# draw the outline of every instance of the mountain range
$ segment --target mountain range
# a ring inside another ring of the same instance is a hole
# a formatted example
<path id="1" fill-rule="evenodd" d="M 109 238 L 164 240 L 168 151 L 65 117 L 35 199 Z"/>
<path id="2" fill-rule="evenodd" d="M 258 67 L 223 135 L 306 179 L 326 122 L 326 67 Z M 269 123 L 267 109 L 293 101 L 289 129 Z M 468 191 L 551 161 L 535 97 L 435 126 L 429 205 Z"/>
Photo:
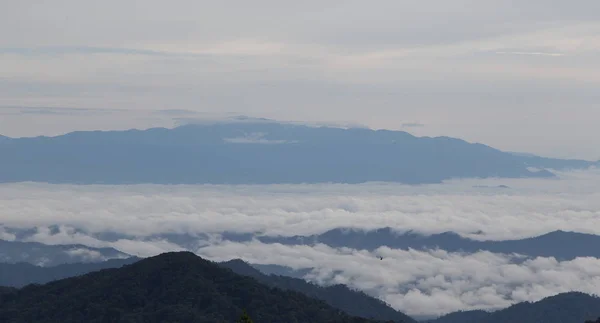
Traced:
<path id="1" fill-rule="evenodd" d="M 189 252 L 175 252 L 144 259 L 113 260 L 94 268 L 88 266 L 89 273 L 80 272 L 74 277 L 58 280 L 42 285 L 30 285 L 20 289 L 0 286 L 0 322 L 234 322 L 245 310 L 255 322 L 373 322 L 377 319 L 393 322 L 416 322 L 411 318 L 364 294 L 340 285 L 321 287 L 293 278 L 262 274 L 243 261 L 234 260 L 219 264 L 207 261 Z M 492 312 L 480 311 L 469 311 L 452 313 L 426 323 L 539 323 L 584 323 L 587 319 L 591 322 L 600 315 L 600 298 L 582 293 L 572 292 L 549 297 L 539 301 L 518 303 L 508 308 Z M 83 264 L 63 265 L 71 272 Z M 8 265 L 9 270 L 19 270 L 23 264 Z M 49 272 L 53 269 L 39 267 L 39 272 Z M 374 319 L 356 317 L 359 315 Z"/>
<path id="2" fill-rule="evenodd" d="M 416 137 L 406 132 L 357 128 L 317 127 L 243 118 L 234 122 L 227 122 L 184 125 L 173 129 L 161 128 L 121 131 L 80 131 L 54 137 L 4 138 L 0 143 L 0 182 L 21 182 L 25 181 L 59 183 L 104 184 L 148 183 L 163 184 L 262 184 L 285 183 L 358 183 L 374 181 L 395 182 L 410 184 L 435 183 L 454 178 L 481 178 L 494 177 L 509 178 L 538 177 L 547 178 L 555 175 L 546 169 L 579 169 L 598 165 L 598 162 L 555 159 L 505 152 L 483 145 L 447 137 Z"/>
<path id="3" fill-rule="evenodd" d="M 92 272 L 110 268 L 118 268 L 138 261 L 141 259 L 134 257 L 123 259 L 112 259 L 105 261 L 90 263 L 73 263 L 44 267 L 33 265 L 29 263 L 0 263 L 0 286 L 20 288 L 30 284 L 44 284 L 53 281 L 85 274 Z"/>
<path id="4" fill-rule="evenodd" d="M 572 292 L 549 297 L 537 302 L 532 303 L 528 302 L 519 303 L 505 309 L 493 312 L 473 311 L 453 313 L 431 321 L 427 323 L 507 323 L 505 322 L 517 323 L 582 323 L 600 316 L 600 298 L 582 293 Z"/>
<path id="5" fill-rule="evenodd" d="M 450 252 L 463 252 L 472 253 L 480 251 L 507 254 L 518 254 L 530 257 L 553 257 L 560 261 L 574 259 L 578 257 L 591 257 L 600 258 L 600 251 L 595 246 L 600 245 L 600 235 L 562 231 L 554 231 L 538 236 L 514 240 L 477 240 L 465 237 L 453 232 L 447 232 L 429 235 L 413 232 L 398 232 L 390 227 L 373 230 L 357 230 L 349 228 L 339 228 L 327 231 L 321 234 L 306 236 L 272 236 L 256 234 L 225 232 L 221 233 L 221 239 L 236 242 L 248 242 L 254 239 L 267 244 L 277 243 L 287 245 L 310 245 L 323 244 L 336 248 L 347 248 L 372 251 L 382 246 L 405 250 L 411 249 L 420 250 L 440 249 Z M 97 262 L 110 259 L 124 259 L 132 256 L 112 248 L 94 248 L 82 245 L 50 245 L 34 242 L 8 241 L 0 240 L 0 262 L 9 263 L 24 262 L 41 266 L 54 266 L 67 263 L 84 263 Z M 208 239 L 205 235 L 166 234 L 149 237 L 165 240 L 179 246 L 184 250 L 198 250 L 201 241 Z M 300 278 L 311 270 L 291 271 L 287 268 L 273 265 L 252 265 L 264 272 Z M 34 239 L 30 232 L 12 231 L 16 233 L 19 239 L 27 240 Z M 118 235 L 114 236 L 99 233 L 93 236 L 104 241 L 122 237 Z M 125 237 L 131 239 L 136 237 Z"/>
<path id="6" fill-rule="evenodd" d="M 452 232 L 428 235 L 411 232 L 399 233 L 390 228 L 385 228 L 368 231 L 339 228 L 331 230 L 319 235 L 286 237 L 274 236 L 259 236 L 255 238 L 264 243 L 278 243 L 288 245 L 314 245 L 319 243 L 338 248 L 344 247 L 362 250 L 374 250 L 380 247 L 385 246 L 395 249 L 410 249 L 423 250 L 440 249 L 451 252 L 470 252 L 487 251 L 506 254 L 518 254 L 533 257 L 553 257 L 559 260 L 571 260 L 578 257 L 591 257 L 600 258 L 600 251 L 596 246 L 600 245 L 600 236 L 575 232 L 555 231 L 539 236 L 524 239 L 496 241 L 487 240 L 481 241 L 464 237 Z"/>
<path id="7" fill-rule="evenodd" d="M 151 258 L 147 258 L 121 268 L 101 270 L 84 275 L 56 281 L 43 285 L 30 285 L 18 290 L 4 289 L 0 295 L 0 321 L 9 323 L 18 322 L 171 322 L 234 322 L 245 310 L 255 322 L 374 322 L 370 320 L 350 316 L 320 301 L 290 290 L 286 291 L 261 284 L 253 278 L 240 275 L 188 252 L 162 254 Z"/>
<path id="8" fill-rule="evenodd" d="M 261 272 L 249 264 L 239 259 L 235 259 L 224 263 L 220 263 L 221 266 L 228 268 L 241 275 L 251 277 L 266 285 L 284 290 L 290 290 L 298 292 L 310 297 L 324 301 L 329 305 L 351 315 L 360 317 L 377 319 L 378 320 L 400 322 L 417 322 L 405 314 L 395 310 L 385 303 L 362 292 L 351 289 L 344 285 L 340 284 L 324 287 L 309 283 L 302 279 L 276 275 L 266 275 Z"/>
<path id="9" fill-rule="evenodd" d="M 299 292 L 309 297 L 321 300 L 333 307 L 358 317 L 408 322 L 415 322 L 413 319 L 402 313 L 395 310 L 385 303 L 362 292 L 353 290 L 343 285 L 337 285 L 324 287 L 313 284 L 301 279 L 275 275 L 268 275 L 264 274 L 249 264 L 239 259 L 237 259 L 217 264 L 222 267 L 228 268 L 240 275 L 251 277 L 263 284 L 272 287 Z M 46 267 L 37 266 L 27 263 L 8 264 L 0 263 L 0 286 L 20 288 L 32 284 L 44 284 L 53 281 L 82 275 L 92 272 L 110 268 L 119 268 L 137 262 L 139 258 L 132 257 L 125 259 L 113 259 L 106 261 L 94 263 L 75 263 Z"/>
<path id="10" fill-rule="evenodd" d="M 395 310 L 385 303 L 362 292 L 353 290 L 343 285 L 339 285 L 324 287 L 307 282 L 302 279 L 273 275 L 266 275 L 259 271 L 249 264 L 239 259 L 237 259 L 217 264 L 222 267 L 228 268 L 240 275 L 251 277 L 263 284 L 272 287 L 299 292 L 309 297 L 321 300 L 333 307 L 358 317 L 408 322 L 416 322 L 406 315 Z M 44 284 L 53 281 L 82 275 L 103 269 L 118 268 L 137 262 L 140 258 L 131 257 L 126 259 L 113 259 L 106 261 L 94 263 L 76 263 L 47 267 L 41 267 L 26 263 L 8 264 L 0 263 L 0 286 L 20 288 L 32 284 Z"/>
<path id="11" fill-rule="evenodd" d="M 110 259 L 128 258 L 132 256 L 112 248 L 94 248 L 83 245 L 49 245 L 36 242 L 29 242 L 0 240 L 0 263 L 28 263 L 40 266 L 53 266 L 61 264 L 76 263 L 98 262 Z"/>

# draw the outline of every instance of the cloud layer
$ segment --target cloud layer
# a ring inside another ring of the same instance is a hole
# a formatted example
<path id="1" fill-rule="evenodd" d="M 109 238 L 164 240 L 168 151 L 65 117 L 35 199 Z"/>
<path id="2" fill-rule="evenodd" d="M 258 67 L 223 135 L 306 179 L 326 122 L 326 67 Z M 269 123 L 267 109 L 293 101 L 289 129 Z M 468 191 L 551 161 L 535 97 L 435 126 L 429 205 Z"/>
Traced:
<path id="1" fill-rule="evenodd" d="M 423 315 L 442 314 L 459 310 L 486 309 L 497 309 L 507 307 L 517 302 L 539 300 L 545 297 L 574 290 L 600 295 L 600 258 L 580 258 L 570 261 L 560 262 L 553 258 L 539 258 L 524 260 L 520 257 L 482 252 L 471 254 L 449 253 L 443 250 L 419 251 L 392 250 L 383 246 L 372 253 L 347 248 L 333 249 L 324 245 L 291 247 L 278 244 L 262 244 L 258 242 L 243 243 L 225 242 L 199 249 L 197 253 L 210 259 L 221 261 L 233 258 L 241 258 L 251 263 L 284 265 L 295 269 L 314 268 L 305 278 L 321 284 L 345 284 L 380 298 L 396 308 L 412 315 Z"/>
<path id="2" fill-rule="evenodd" d="M 342 283 L 366 291 L 411 314 L 439 314 L 460 309 L 493 309 L 526 300 L 535 300 L 564 291 L 575 290 L 600 294 L 600 260 L 593 258 L 579 258 L 569 261 L 558 261 L 553 258 L 536 258 L 480 252 L 472 254 L 452 253 L 442 250 L 398 250 L 382 247 L 371 252 L 324 246 L 286 246 L 278 244 L 263 244 L 255 240 L 240 242 L 223 239 L 222 232 L 251 233 L 288 236 L 318 234 L 334 228 L 349 227 L 364 230 L 390 227 L 400 232 L 411 230 L 427 234 L 453 231 L 475 239 L 505 240 L 535 236 L 557 230 L 573 231 L 600 234 L 600 171 L 561 173 L 559 179 L 471 180 L 452 181 L 437 185 L 407 186 L 395 184 L 375 183 L 356 185 L 283 185 L 252 186 L 178 185 L 88 186 L 27 183 L 0 185 L 0 238 L 43 242 L 49 244 L 81 244 L 93 247 L 111 247 L 134 255 L 149 256 L 167 251 L 189 249 L 215 261 L 237 258 L 260 264 L 275 264 L 296 268 L 315 268 L 306 278 L 320 283 Z"/>
<path id="3" fill-rule="evenodd" d="M 34 226 L 64 225 L 93 233 L 110 231 L 134 236 L 147 236 L 164 233 L 189 234 L 231 232 L 291 236 L 317 234 L 340 227 L 367 229 L 390 227 L 401 232 L 411 230 L 423 233 L 436 233 L 451 231 L 478 239 L 502 240 L 529 237 L 560 230 L 600 234 L 600 228 L 596 225 L 600 219 L 600 171 L 564 173 L 560 180 L 478 180 L 452 181 L 440 185 L 408 186 L 395 184 L 375 183 L 356 185 L 267 185 L 263 186 L 175 185 L 94 186 L 56 185 L 25 183 L 0 185 L 0 206 L 1 222 L 4 226 L 22 228 Z"/>

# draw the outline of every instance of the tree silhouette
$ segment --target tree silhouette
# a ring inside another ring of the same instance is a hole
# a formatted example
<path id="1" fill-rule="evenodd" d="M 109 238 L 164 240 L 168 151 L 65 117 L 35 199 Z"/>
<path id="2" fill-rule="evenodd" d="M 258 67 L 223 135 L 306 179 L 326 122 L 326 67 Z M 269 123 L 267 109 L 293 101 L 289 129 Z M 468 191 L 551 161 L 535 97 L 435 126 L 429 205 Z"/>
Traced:
<path id="1" fill-rule="evenodd" d="M 245 310 L 244 311 L 240 318 L 236 323 L 253 323 L 253 322 Z"/>

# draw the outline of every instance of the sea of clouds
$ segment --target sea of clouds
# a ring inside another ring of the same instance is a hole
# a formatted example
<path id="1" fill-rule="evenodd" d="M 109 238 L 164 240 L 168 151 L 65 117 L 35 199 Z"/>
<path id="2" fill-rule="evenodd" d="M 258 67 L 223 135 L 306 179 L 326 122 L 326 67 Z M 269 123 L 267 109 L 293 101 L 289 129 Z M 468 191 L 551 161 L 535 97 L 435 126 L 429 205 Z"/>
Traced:
<path id="1" fill-rule="evenodd" d="M 391 183 L 294 185 L 227 186 L 223 185 L 131 185 L 123 186 L 83 185 L 57 185 L 33 183 L 0 184 L 0 239 L 35 241 L 50 244 L 81 244 L 93 247 L 112 247 L 132 255 L 151 256 L 167 251 L 191 249 L 203 257 L 218 261 L 239 258 L 258 264 L 276 264 L 296 269 L 314 268 L 305 278 L 320 283 L 342 283 L 367 292 L 410 314 L 439 314 L 462 309 L 496 309 L 521 301 L 533 301 L 562 292 L 574 290 L 600 294 L 600 260 L 595 258 L 579 258 L 569 261 L 558 261 L 552 258 L 525 259 L 521 256 L 489 253 L 452 253 L 442 250 L 398 250 L 382 247 L 371 252 L 346 248 L 332 248 L 324 245 L 308 246 L 289 246 L 278 244 L 264 244 L 255 240 L 240 242 L 223 239 L 220 234 L 228 232 L 291 236 L 319 234 L 340 227 L 366 230 L 387 227 L 403 232 L 411 230 L 427 234 L 451 231 L 476 239 L 504 240 L 531 237 L 557 230 L 600 234 L 600 170 L 560 173 L 558 179 L 496 179 L 458 180 L 436 185 L 409 186 Z M 198 240 L 193 247 L 179 244 L 168 236 L 179 236 Z M 30 230 L 28 235 L 19 235 L 19 230 Z"/>

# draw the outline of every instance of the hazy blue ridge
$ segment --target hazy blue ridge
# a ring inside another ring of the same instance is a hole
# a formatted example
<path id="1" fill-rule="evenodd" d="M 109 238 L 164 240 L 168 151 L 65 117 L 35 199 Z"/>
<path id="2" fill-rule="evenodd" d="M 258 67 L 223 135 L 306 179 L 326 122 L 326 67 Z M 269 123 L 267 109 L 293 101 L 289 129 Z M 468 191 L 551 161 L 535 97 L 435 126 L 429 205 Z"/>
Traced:
<path id="1" fill-rule="evenodd" d="M 513 178 L 554 176 L 549 170 L 533 171 L 529 167 L 565 169 L 590 167 L 596 163 L 579 160 L 561 160 L 517 155 L 500 151 L 491 147 L 446 137 L 416 137 L 406 132 L 357 128 L 316 127 L 272 122 L 237 122 L 226 123 L 187 125 L 172 129 L 156 128 L 145 130 L 111 131 L 79 131 L 60 136 L 8 139 L 0 141 L 0 182 L 19 182 L 23 181 L 90 184 L 95 183 L 118 184 L 135 183 L 180 184 L 210 183 L 215 184 L 327 183 L 359 183 L 373 181 L 397 182 L 411 184 L 436 183 L 453 178 L 483 178 L 492 177 Z"/>
<path id="2" fill-rule="evenodd" d="M 343 247 L 371 251 L 383 246 L 406 250 L 410 249 L 423 250 L 440 249 L 452 252 L 465 252 L 472 253 L 480 251 L 486 251 L 505 254 L 519 254 L 532 257 L 553 257 L 559 260 L 570 260 L 580 257 L 591 257 L 600 258 L 600 251 L 597 247 L 600 243 L 600 236 L 591 234 L 573 232 L 557 231 L 530 238 L 498 241 L 488 240 L 481 241 L 463 237 L 453 232 L 448 232 L 437 234 L 427 235 L 411 232 L 399 233 L 389 228 L 385 228 L 368 231 L 339 228 L 331 230 L 319 235 L 286 237 L 276 236 L 260 236 L 256 238 L 265 243 L 279 243 L 287 245 L 313 245 L 320 243 L 336 248 Z"/>

